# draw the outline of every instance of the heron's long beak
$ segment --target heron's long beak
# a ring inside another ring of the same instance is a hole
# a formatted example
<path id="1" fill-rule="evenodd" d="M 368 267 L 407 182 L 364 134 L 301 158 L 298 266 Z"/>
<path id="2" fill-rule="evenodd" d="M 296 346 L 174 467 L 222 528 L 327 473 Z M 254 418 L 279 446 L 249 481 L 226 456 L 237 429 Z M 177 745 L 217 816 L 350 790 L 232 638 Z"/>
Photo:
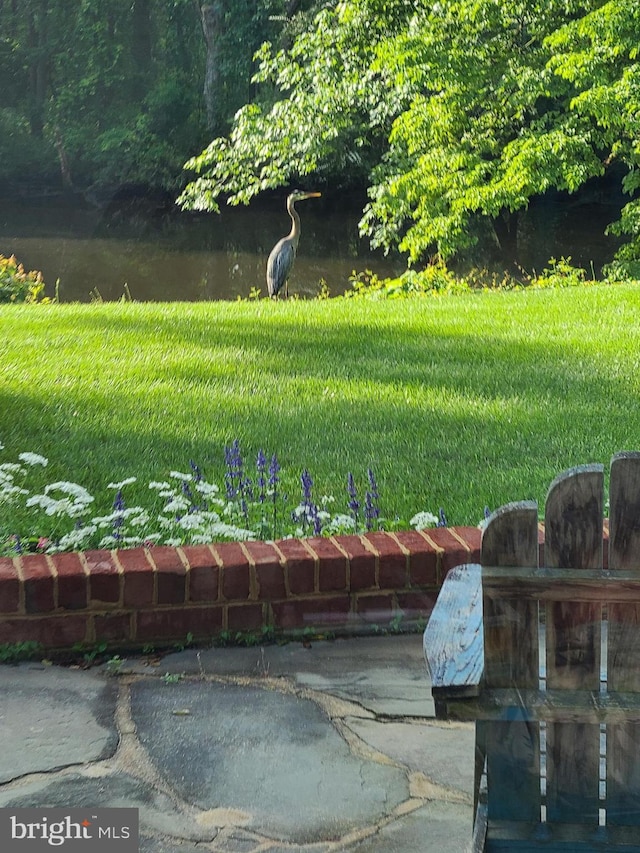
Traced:
<path id="1" fill-rule="evenodd" d="M 321 197 L 321 192 L 306 192 L 304 195 L 305 200 L 306 198 Z"/>

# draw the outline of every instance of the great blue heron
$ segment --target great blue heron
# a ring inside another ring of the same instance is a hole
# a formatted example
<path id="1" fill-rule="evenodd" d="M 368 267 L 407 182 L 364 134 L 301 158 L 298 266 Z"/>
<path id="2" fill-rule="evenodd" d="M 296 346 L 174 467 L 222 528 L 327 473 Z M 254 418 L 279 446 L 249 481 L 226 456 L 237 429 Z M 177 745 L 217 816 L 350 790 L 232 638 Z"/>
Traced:
<path id="1" fill-rule="evenodd" d="M 309 198 L 322 196 L 320 192 L 307 192 L 295 189 L 287 198 L 287 209 L 292 221 L 292 227 L 289 235 L 280 239 L 269 255 L 266 274 L 268 294 L 272 297 L 277 297 L 280 292 L 284 290 L 284 295 L 288 297 L 288 290 L 287 283 L 294 263 L 300 235 L 300 219 L 295 207 L 295 202 Z"/>

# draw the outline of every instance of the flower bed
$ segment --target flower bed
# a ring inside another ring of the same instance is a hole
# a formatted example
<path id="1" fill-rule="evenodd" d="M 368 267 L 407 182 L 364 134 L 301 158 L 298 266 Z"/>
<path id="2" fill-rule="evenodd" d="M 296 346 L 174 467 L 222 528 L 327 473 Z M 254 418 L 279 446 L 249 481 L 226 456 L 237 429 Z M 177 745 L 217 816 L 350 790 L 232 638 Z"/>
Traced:
<path id="1" fill-rule="evenodd" d="M 166 480 L 149 482 L 148 489 L 154 496 L 150 506 L 130 505 L 124 491 L 138 481 L 134 476 L 107 485 L 116 494 L 107 512 L 96 512 L 94 496 L 80 483 L 59 480 L 32 491 L 25 482 L 33 469 L 46 469 L 49 459 L 37 453 L 21 452 L 17 462 L 0 462 L 0 506 L 6 515 L 0 517 L 0 555 L 11 556 L 33 551 L 48 554 L 99 549 L 115 549 L 169 545 L 174 547 L 215 542 L 334 535 L 404 529 L 407 524 L 399 519 L 383 519 L 380 514 L 378 489 L 372 469 L 367 470 L 367 489 L 359 499 L 352 472 L 347 475 L 347 504 L 344 512 L 331 512 L 334 496 L 324 495 L 316 500 L 313 480 L 308 470 L 303 470 L 300 479 L 302 491 L 299 501 L 291 503 L 280 485 L 280 465 L 274 453 L 269 463 L 262 449 L 258 453 L 254 480 L 249 478 L 237 439 L 225 449 L 226 470 L 224 493 L 215 482 L 208 481 L 197 464 L 191 460 L 189 472 L 171 471 Z M 447 525 L 443 508 L 438 517 L 427 511 L 417 512 L 409 522 L 413 529 Z"/>
<path id="2" fill-rule="evenodd" d="M 206 479 L 193 461 L 188 472 L 171 471 L 167 480 L 149 483 L 149 491 L 159 502 L 155 509 L 129 504 L 124 495 L 136 477 L 108 484 L 115 495 L 110 512 L 96 512 L 94 498 L 82 485 L 65 481 L 43 484 L 36 490 L 25 487 L 30 473 L 43 474 L 49 460 L 30 451 L 18 454 L 18 461 L 0 463 L 0 503 L 5 507 L 3 555 L 0 559 L 0 644 L 9 659 L 17 648 L 45 650 L 157 648 L 193 642 L 246 642 L 298 632 L 348 633 L 410 629 L 426 622 L 448 568 L 479 559 L 480 529 L 473 527 L 448 528 L 443 508 L 438 515 L 419 511 L 409 522 L 417 529 L 394 529 L 407 523 L 380 518 L 378 488 L 372 470 L 367 471 L 366 489 L 359 496 L 353 474 L 347 475 L 345 511 L 332 513 L 333 496 L 314 499 L 313 481 L 307 469 L 300 476 L 301 498 L 289 505 L 281 489 L 279 460 L 259 452 L 253 477 L 249 477 L 237 440 L 225 449 L 224 490 Z"/>
<path id="3" fill-rule="evenodd" d="M 54 554 L 36 553 L 0 558 L 0 644 L 38 644 L 49 652 L 101 645 L 117 650 L 168 646 L 191 641 L 233 640 L 241 636 L 328 630 L 337 634 L 408 628 L 424 623 L 431 610 L 446 572 L 456 564 L 478 561 L 481 532 L 476 527 L 438 528 L 421 531 L 373 532 L 368 534 L 265 541 L 228 542 L 211 545 L 160 546 Z"/>

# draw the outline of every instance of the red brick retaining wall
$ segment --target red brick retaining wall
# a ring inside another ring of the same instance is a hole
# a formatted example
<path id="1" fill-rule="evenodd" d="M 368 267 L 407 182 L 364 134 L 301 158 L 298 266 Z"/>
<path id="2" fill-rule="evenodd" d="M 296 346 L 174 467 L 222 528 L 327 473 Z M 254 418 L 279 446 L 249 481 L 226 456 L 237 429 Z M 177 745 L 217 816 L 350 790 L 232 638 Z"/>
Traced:
<path id="1" fill-rule="evenodd" d="M 105 641 L 112 649 L 168 644 L 184 640 L 190 633 L 195 640 L 208 641 L 223 632 L 254 632 L 269 626 L 278 633 L 307 628 L 344 632 L 370 630 L 375 623 L 382 627 L 399 618 L 403 625 L 428 617 L 446 572 L 455 565 L 479 560 L 480 531 L 472 526 L 388 533 L 266 542 L 223 543 L 207 546 L 159 547 L 49 555 L 33 554 L 0 559 L 0 643 L 39 642 L 47 649 L 64 650 L 80 643 L 91 645 Z"/>

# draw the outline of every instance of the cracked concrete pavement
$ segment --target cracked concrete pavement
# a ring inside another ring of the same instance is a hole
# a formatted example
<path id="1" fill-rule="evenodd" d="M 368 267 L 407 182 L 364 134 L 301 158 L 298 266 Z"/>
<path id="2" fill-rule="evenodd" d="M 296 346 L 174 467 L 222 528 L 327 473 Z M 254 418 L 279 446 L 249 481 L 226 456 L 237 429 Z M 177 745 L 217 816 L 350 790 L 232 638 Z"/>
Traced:
<path id="1" fill-rule="evenodd" d="M 261 853 L 353 851 L 359 853 L 461 853 L 469 847 L 472 820 L 473 726 L 436 722 L 419 635 L 400 635 L 245 648 L 190 649 L 160 658 L 140 655 L 119 663 L 84 670 L 34 663 L 0 667 L 0 807 L 137 807 L 140 815 L 140 850 L 144 853 Z"/>

